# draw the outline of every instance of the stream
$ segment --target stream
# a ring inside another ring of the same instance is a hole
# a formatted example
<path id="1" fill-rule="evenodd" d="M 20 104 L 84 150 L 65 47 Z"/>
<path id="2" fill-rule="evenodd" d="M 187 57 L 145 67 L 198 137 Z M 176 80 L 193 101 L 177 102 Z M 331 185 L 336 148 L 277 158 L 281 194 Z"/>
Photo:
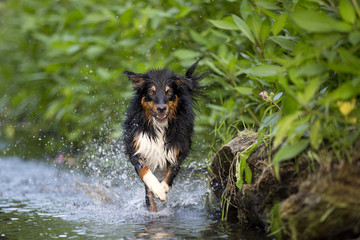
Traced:
<path id="1" fill-rule="evenodd" d="M 218 215 L 211 211 L 207 205 L 208 199 L 211 194 L 207 186 L 206 178 L 199 167 L 191 164 L 180 171 L 168 196 L 168 200 L 164 203 L 158 202 L 159 213 L 150 213 L 146 210 L 144 202 L 144 187 L 130 164 L 126 161 L 120 161 L 115 172 L 106 176 L 86 174 L 82 171 L 61 167 L 50 161 L 25 160 L 15 157 L 0 158 L 0 239 L 129 239 L 264 239 L 266 234 L 252 230 L 248 230 L 238 223 L 230 223 L 220 220 Z"/>

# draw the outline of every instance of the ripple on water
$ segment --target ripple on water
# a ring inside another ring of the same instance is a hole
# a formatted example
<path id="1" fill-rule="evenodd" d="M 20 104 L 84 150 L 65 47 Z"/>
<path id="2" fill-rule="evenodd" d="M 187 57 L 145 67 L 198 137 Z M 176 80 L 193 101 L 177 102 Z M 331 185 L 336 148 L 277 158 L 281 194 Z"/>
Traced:
<path id="1" fill-rule="evenodd" d="M 120 176 L 117 184 L 108 188 L 115 192 L 117 197 L 115 204 L 103 204 L 98 198 L 98 200 L 83 188 L 85 183 L 87 188 L 90 186 L 100 186 L 99 179 L 88 178 L 76 172 L 72 172 L 39 162 L 33 161 L 24 161 L 17 158 L 8 158 L 0 160 L 1 167 L 0 172 L 0 179 L 1 199 L 23 202 L 22 208 L 10 207 L 11 202 L 2 202 L 0 206 L 3 212 L 17 211 L 22 213 L 37 210 L 39 216 L 45 216 L 49 215 L 67 220 L 78 221 L 78 220 L 91 221 L 96 221 L 108 223 L 136 222 L 143 223 L 150 219 L 154 219 L 164 217 L 175 213 L 173 208 L 180 208 L 193 207 L 198 209 L 202 209 L 202 196 L 207 191 L 204 183 L 196 179 L 192 182 L 187 181 L 181 182 L 181 180 L 184 176 L 179 175 L 179 181 L 175 183 L 173 188 L 169 193 L 167 203 L 158 203 L 160 211 L 157 213 L 149 213 L 144 206 L 144 188 L 142 183 L 137 178 Z M 94 189 L 93 192 L 99 189 Z"/>
<path id="2" fill-rule="evenodd" d="M 144 202 L 145 190 L 133 169 L 127 162 L 117 166 L 118 177 L 88 177 L 78 172 L 60 168 L 37 161 L 24 161 L 18 158 L 6 158 L 0 160 L 0 235 L 5 238 L 42 239 L 56 238 L 95 239 L 102 238 L 111 239 L 134 238 L 146 239 L 151 238 L 169 239 L 174 238 L 200 238 L 205 235 L 218 237 L 229 236 L 222 231 L 212 229 L 217 222 L 207 211 L 204 203 L 208 194 L 206 186 L 206 180 L 198 169 L 186 168 L 181 170 L 168 196 L 168 200 L 164 203 L 158 202 L 159 213 L 151 213 L 146 210 Z M 105 202 L 103 198 L 104 194 L 108 197 Z M 264 239 L 262 233 L 260 239 Z"/>

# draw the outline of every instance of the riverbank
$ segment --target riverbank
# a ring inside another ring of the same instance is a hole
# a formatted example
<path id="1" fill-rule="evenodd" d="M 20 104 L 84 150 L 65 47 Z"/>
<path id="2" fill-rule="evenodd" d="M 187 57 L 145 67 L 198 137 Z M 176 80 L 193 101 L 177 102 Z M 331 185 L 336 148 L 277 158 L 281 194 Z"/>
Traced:
<path id="1" fill-rule="evenodd" d="M 350 153 L 354 161 L 348 162 L 340 161 L 330 154 L 320 150 L 317 152 L 318 160 L 314 161 L 308 156 L 315 153 L 306 150 L 297 157 L 281 162 L 278 179 L 270 160 L 277 150 L 270 149 L 271 144 L 265 143 L 258 144 L 248 157 L 246 161 L 252 177 L 250 182 L 246 181 L 239 187 L 239 162 L 244 153 L 257 143 L 257 134 L 244 131 L 235 138 L 221 148 L 213 158 L 211 168 L 213 178 L 211 182 L 217 197 L 223 204 L 228 216 L 261 228 L 272 231 L 277 238 L 308 239 L 334 239 L 355 238 L 360 236 L 359 228 L 360 210 L 360 142 L 358 140 Z M 244 178 L 250 173 L 242 172 Z"/>

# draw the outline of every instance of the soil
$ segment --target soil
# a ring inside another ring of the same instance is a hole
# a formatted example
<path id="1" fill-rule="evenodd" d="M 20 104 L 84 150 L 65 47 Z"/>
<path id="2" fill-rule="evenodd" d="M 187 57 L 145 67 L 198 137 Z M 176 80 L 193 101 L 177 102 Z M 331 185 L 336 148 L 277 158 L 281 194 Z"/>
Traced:
<path id="1" fill-rule="evenodd" d="M 317 152 L 322 161 L 310 160 L 308 150 L 295 159 L 288 160 L 281 163 L 279 180 L 275 176 L 271 162 L 271 158 L 277 150 L 271 148 L 271 143 L 260 143 L 246 160 L 252 172 L 252 184 L 244 184 L 240 190 L 236 185 L 237 180 L 235 174 L 239 154 L 256 142 L 258 137 L 256 133 L 244 131 L 221 148 L 212 159 L 211 172 L 212 177 L 211 185 L 218 200 L 229 204 L 228 213 L 228 218 L 234 218 L 265 230 L 276 221 L 282 224 L 276 228 L 281 228 L 283 237 L 295 239 L 322 239 L 355 238 L 360 236 L 360 141 L 355 145 L 352 154 L 352 162 L 334 160 L 332 156 L 324 152 Z M 274 215 L 275 205 L 279 211 Z M 277 215 L 280 219 L 273 219 Z"/>

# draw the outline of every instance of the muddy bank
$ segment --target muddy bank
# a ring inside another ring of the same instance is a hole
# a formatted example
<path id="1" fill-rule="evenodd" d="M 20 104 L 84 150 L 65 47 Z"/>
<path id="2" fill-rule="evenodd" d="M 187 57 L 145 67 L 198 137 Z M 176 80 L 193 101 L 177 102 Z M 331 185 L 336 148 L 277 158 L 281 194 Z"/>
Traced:
<path id="1" fill-rule="evenodd" d="M 244 131 L 220 149 L 212 160 L 211 171 L 212 177 L 211 184 L 217 197 L 223 204 L 229 218 L 234 218 L 265 230 L 279 231 L 277 237 L 283 236 L 295 239 L 335 239 L 339 237 L 358 237 L 360 229 L 360 142 L 358 142 L 351 153 L 353 161 L 349 163 L 335 159 L 324 152 L 317 152 L 319 160 L 315 161 L 313 157 L 308 157 L 311 153 L 307 151 L 300 157 L 282 162 L 280 169 L 280 182 L 275 176 L 271 163 L 271 158 L 276 151 L 270 148 L 271 143 L 260 143 L 248 157 L 247 162 L 252 174 L 251 184 L 243 183 L 241 190 L 236 186 L 236 163 L 239 159 L 240 153 L 248 150 L 257 140 L 257 134 Z"/>

